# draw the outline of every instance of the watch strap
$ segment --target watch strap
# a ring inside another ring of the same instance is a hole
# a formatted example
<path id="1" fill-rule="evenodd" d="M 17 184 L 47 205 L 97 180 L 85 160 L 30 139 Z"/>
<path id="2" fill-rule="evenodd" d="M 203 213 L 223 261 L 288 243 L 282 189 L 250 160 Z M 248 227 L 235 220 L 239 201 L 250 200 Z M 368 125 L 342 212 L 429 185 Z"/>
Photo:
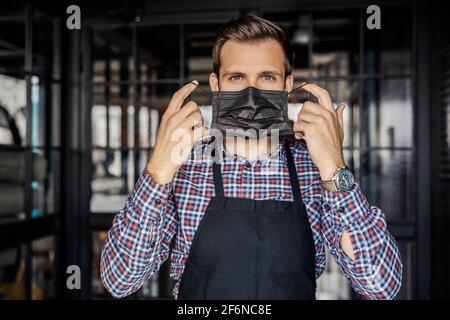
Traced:
<path id="1" fill-rule="evenodd" d="M 320 186 L 323 190 L 328 191 L 334 192 L 339 191 L 336 186 L 334 182 L 335 181 L 324 181 L 320 180 Z"/>

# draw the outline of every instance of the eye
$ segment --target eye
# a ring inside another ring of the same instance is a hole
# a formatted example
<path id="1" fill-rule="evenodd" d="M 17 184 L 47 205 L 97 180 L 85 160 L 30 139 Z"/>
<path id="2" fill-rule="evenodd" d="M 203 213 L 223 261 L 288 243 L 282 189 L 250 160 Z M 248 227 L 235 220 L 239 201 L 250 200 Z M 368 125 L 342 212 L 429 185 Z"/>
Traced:
<path id="1" fill-rule="evenodd" d="M 230 75 L 229 80 L 234 81 L 238 81 L 243 79 L 243 77 L 239 75 L 232 75 L 234 76 L 231 76 Z"/>
<path id="2" fill-rule="evenodd" d="M 274 81 L 275 79 L 275 77 L 271 75 L 264 75 L 263 78 L 263 80 L 268 81 Z"/>

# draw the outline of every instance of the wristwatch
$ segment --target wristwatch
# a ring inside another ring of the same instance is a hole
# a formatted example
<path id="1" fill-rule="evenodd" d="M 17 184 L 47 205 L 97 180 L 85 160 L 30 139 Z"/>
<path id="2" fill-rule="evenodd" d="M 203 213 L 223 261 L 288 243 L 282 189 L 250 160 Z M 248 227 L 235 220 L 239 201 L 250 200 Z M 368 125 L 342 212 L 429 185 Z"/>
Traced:
<path id="1" fill-rule="evenodd" d="M 328 181 L 324 181 L 320 180 L 320 184 L 321 188 L 327 191 L 332 191 L 336 192 L 337 191 L 342 192 L 350 190 L 354 184 L 354 178 L 352 173 L 348 166 L 343 166 L 345 167 L 338 168 L 332 179 Z"/>

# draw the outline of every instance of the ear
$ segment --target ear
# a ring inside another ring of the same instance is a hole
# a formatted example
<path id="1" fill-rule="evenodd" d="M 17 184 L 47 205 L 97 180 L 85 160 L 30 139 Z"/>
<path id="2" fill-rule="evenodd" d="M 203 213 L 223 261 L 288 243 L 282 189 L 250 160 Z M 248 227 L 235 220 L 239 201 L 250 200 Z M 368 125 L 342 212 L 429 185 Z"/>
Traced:
<path id="1" fill-rule="evenodd" d="M 214 72 L 209 75 L 209 82 L 211 91 L 219 91 L 219 82 L 218 75 Z"/>
<path id="2" fill-rule="evenodd" d="M 288 93 L 289 92 L 293 89 L 294 80 L 294 77 L 292 75 L 288 75 L 286 78 L 285 83 L 285 89 Z"/>

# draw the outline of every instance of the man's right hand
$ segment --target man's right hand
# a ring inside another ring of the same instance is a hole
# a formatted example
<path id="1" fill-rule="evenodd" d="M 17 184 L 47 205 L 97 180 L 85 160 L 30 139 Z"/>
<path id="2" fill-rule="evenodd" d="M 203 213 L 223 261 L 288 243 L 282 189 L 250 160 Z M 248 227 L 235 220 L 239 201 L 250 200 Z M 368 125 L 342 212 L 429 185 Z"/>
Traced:
<path id="1" fill-rule="evenodd" d="M 163 184 L 171 182 L 177 169 L 186 161 L 193 147 L 195 140 L 208 134 L 209 129 L 203 126 L 203 118 L 198 106 L 195 102 L 191 101 L 183 105 L 185 99 L 198 87 L 198 82 L 195 80 L 175 92 L 161 120 L 155 144 L 151 158 L 147 165 L 147 171 L 159 184 Z"/>

